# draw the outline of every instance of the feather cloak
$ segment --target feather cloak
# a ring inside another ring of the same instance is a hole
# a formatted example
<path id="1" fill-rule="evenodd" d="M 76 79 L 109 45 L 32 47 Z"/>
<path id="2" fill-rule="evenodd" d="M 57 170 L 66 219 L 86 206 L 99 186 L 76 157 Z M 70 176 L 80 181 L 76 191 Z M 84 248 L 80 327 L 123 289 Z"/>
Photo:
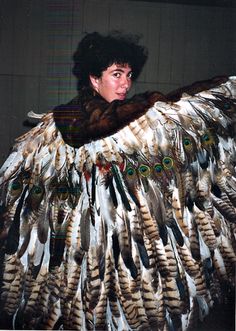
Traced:
<path id="1" fill-rule="evenodd" d="M 207 315 L 215 302 L 225 302 L 234 291 L 235 282 L 236 192 L 236 143 L 236 77 L 227 77 L 197 83 L 164 96 L 159 93 L 144 94 L 122 103 L 113 102 L 109 107 L 104 100 L 94 103 L 92 98 L 86 105 L 89 113 L 78 115 L 77 106 L 72 104 L 58 108 L 42 117 L 38 125 L 24 135 L 17 139 L 11 153 L 0 170 L 1 195 L 0 200 L 0 296 L 1 326 L 11 329 L 120 330 L 190 330 Z"/>

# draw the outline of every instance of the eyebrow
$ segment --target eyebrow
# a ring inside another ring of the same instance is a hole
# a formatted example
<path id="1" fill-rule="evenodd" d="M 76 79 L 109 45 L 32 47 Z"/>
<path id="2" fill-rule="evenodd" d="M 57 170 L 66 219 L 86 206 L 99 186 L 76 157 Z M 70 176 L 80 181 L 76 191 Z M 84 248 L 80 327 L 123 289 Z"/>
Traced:
<path id="1" fill-rule="evenodd" d="M 121 68 L 117 68 L 113 70 L 110 72 L 114 72 L 118 71 L 124 73 L 125 71 L 125 70 Z M 132 72 L 132 70 L 131 68 L 128 72 L 128 73 Z"/>

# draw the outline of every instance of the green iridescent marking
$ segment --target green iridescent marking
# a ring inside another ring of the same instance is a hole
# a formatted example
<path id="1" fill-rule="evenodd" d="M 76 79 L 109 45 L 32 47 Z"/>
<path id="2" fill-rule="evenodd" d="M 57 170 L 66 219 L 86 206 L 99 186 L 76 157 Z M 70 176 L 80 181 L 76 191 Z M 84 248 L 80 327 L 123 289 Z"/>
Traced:
<path id="1" fill-rule="evenodd" d="M 154 167 L 155 171 L 157 174 L 161 174 L 163 170 L 163 169 L 162 165 L 158 163 L 159 164 L 155 164 Z"/>
<path id="2" fill-rule="evenodd" d="M 225 111 L 226 110 L 230 109 L 230 107 L 231 107 L 229 103 L 225 103 L 224 106 Z"/>
<path id="3" fill-rule="evenodd" d="M 21 188 L 22 186 L 20 182 L 18 181 L 14 181 L 11 186 L 11 189 L 15 191 L 16 190 L 22 189 Z"/>
<path id="4" fill-rule="evenodd" d="M 57 189 L 58 196 L 63 200 L 64 200 L 68 197 L 68 193 L 69 193 L 68 187 L 64 186 L 59 186 Z"/>
<path id="5" fill-rule="evenodd" d="M 162 163 L 165 169 L 166 169 L 170 170 L 173 166 L 174 162 L 172 158 L 170 157 L 164 157 L 162 161 Z"/>
<path id="6" fill-rule="evenodd" d="M 190 140 L 187 138 L 185 138 L 184 141 L 184 145 L 187 146 L 191 144 Z"/>
<path id="7" fill-rule="evenodd" d="M 202 137 L 203 141 L 208 142 L 210 141 L 210 138 L 208 134 L 204 134 Z"/>
<path id="8" fill-rule="evenodd" d="M 141 164 L 138 169 L 139 173 L 144 177 L 146 177 L 150 175 L 151 171 L 150 167 L 146 165 L 142 164 Z"/>
<path id="9" fill-rule="evenodd" d="M 187 151 L 191 151 L 192 149 L 192 142 L 190 138 L 186 137 L 185 137 L 183 141 L 183 145 L 185 150 Z"/>
<path id="10" fill-rule="evenodd" d="M 33 193 L 38 195 L 42 193 L 43 191 L 43 189 L 39 186 L 34 186 L 33 189 Z"/>
<path id="11" fill-rule="evenodd" d="M 67 194 L 68 192 L 68 188 L 64 186 L 60 186 L 60 188 L 59 186 L 57 190 L 58 194 Z"/>
<path id="12" fill-rule="evenodd" d="M 188 138 L 184 138 L 184 142 L 183 140 L 184 144 L 184 146 L 187 147 L 191 146 L 192 144 L 190 139 Z"/>
<path id="13" fill-rule="evenodd" d="M 127 175 L 131 177 L 135 174 L 135 169 L 132 167 L 128 167 L 126 171 Z"/>

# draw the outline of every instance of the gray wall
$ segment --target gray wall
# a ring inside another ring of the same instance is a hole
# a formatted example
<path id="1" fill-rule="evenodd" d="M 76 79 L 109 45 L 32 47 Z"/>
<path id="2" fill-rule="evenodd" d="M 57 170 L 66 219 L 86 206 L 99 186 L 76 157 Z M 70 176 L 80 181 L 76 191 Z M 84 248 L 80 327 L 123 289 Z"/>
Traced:
<path id="1" fill-rule="evenodd" d="M 141 42 L 149 48 L 149 58 L 141 76 L 133 88 L 132 93 L 153 89 L 166 92 L 197 80 L 210 78 L 220 74 L 235 74 L 236 64 L 236 8 L 230 8 L 190 5 L 171 4 L 155 2 L 116 0 L 0 0 L 0 151 L 0 164 L 5 159 L 15 138 L 25 131 L 29 129 L 24 123 L 27 119 L 27 112 L 31 110 L 38 112 L 46 112 L 59 103 L 66 102 L 76 94 L 76 84 L 71 72 L 72 62 L 71 57 L 76 47 L 78 42 L 85 33 L 95 31 L 104 32 L 117 29 L 142 35 Z"/>

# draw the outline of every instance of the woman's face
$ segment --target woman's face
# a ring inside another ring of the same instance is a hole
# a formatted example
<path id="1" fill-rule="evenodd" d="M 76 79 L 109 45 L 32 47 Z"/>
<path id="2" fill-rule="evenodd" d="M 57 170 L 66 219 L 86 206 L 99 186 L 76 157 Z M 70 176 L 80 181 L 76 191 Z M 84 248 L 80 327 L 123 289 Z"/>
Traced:
<path id="1" fill-rule="evenodd" d="M 92 86 L 106 101 L 111 102 L 114 100 L 124 100 L 132 84 L 132 70 L 128 64 L 120 65 L 122 64 L 113 64 L 106 69 L 106 70 L 102 72 L 102 76 L 99 78 L 90 75 L 90 79 Z"/>

